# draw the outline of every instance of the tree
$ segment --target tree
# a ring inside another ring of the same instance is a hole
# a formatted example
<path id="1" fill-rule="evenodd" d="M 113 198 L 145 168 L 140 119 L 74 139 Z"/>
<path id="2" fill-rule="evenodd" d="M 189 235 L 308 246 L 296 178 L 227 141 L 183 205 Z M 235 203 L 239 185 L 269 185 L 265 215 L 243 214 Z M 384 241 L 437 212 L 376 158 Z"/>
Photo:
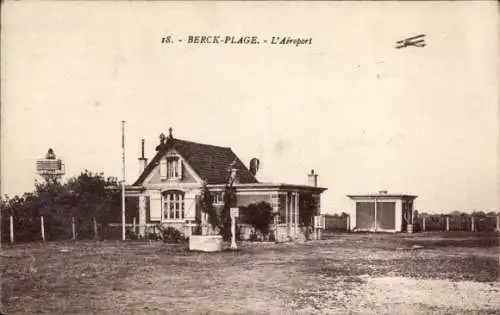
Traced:
<path id="1" fill-rule="evenodd" d="M 232 233 L 231 232 L 231 222 L 230 211 L 231 207 L 236 204 L 236 197 L 235 190 L 233 186 L 233 181 L 230 181 L 225 187 L 223 198 L 223 206 L 220 213 L 219 223 L 220 233 L 224 240 L 227 241 L 231 240 Z"/>
<path id="2" fill-rule="evenodd" d="M 208 219 L 208 223 L 211 225 L 212 229 L 214 229 L 218 227 L 218 219 L 217 214 L 213 206 L 213 196 L 209 190 L 207 186 L 206 181 L 204 181 L 202 186 L 201 193 L 199 200 L 199 204 L 202 212 L 207 214 Z M 197 223 L 200 224 L 201 222 L 201 218 L 197 217 Z"/>
<path id="3" fill-rule="evenodd" d="M 15 239 L 32 241 L 40 239 L 40 215 L 44 216 L 46 239 L 67 239 L 72 236 L 71 227 L 72 216 L 78 218 L 77 225 L 80 229 L 80 237 L 93 237 L 91 222 L 95 215 L 101 218 L 106 217 L 119 206 L 119 195 L 116 190 L 109 188 L 116 187 L 116 180 L 112 178 L 105 179 L 101 174 L 96 174 L 86 170 L 79 175 L 70 179 L 64 184 L 57 181 L 48 181 L 36 183 L 34 191 L 24 194 L 20 197 L 16 195 L 12 198 L 5 196 L 1 201 L 3 217 L 11 215 L 15 216 L 15 226 L 16 234 L 20 236 Z"/>
<path id="4" fill-rule="evenodd" d="M 486 214 L 484 211 L 480 211 L 474 210 L 472 214 L 474 216 L 479 216 L 483 217 L 487 215 Z"/>

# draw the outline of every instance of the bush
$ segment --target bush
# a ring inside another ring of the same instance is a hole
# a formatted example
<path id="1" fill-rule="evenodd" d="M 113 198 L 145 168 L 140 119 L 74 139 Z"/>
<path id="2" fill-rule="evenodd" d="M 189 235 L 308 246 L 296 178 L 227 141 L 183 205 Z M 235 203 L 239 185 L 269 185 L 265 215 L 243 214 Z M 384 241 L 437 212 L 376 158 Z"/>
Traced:
<path id="1" fill-rule="evenodd" d="M 264 237 L 266 235 L 269 233 L 269 226 L 272 222 L 274 216 L 272 206 L 268 203 L 263 201 L 257 204 L 250 204 L 244 211 L 243 221 L 251 225 L 255 228 L 256 232 L 260 231 Z"/>
<path id="2" fill-rule="evenodd" d="M 162 230 L 162 232 L 163 242 L 170 242 L 177 243 L 185 240 L 185 238 L 181 232 L 175 228 L 173 227 L 168 227 Z"/>
<path id="3" fill-rule="evenodd" d="M 248 239 L 252 242 L 257 241 L 259 241 L 259 240 L 258 236 L 256 232 L 254 232 L 250 234 L 250 239 Z"/>
<path id="4" fill-rule="evenodd" d="M 159 238 L 158 234 L 152 232 L 148 232 L 150 233 L 147 233 L 146 238 L 148 240 L 159 240 Z"/>
<path id="5" fill-rule="evenodd" d="M 269 236 L 269 239 L 268 240 L 272 242 L 276 242 L 276 240 L 275 233 L 273 232 L 271 232 Z"/>
<path id="6" fill-rule="evenodd" d="M 138 238 L 138 234 L 135 231 L 131 230 L 126 230 L 126 239 L 135 240 L 139 239 Z"/>
<path id="7" fill-rule="evenodd" d="M 194 235 L 202 235 L 202 228 L 200 224 L 198 224 L 194 229 L 193 233 L 191 234 Z"/>

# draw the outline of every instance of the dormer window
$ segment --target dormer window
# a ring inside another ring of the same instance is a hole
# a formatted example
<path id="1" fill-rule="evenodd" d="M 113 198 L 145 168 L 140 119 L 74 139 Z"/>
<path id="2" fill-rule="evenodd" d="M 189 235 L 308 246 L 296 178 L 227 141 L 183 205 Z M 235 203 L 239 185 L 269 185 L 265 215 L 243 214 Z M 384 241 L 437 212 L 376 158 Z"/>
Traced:
<path id="1" fill-rule="evenodd" d="M 162 180 L 176 180 L 181 179 L 182 175 L 182 162 L 179 157 L 180 156 L 174 155 L 169 155 L 160 161 L 160 176 Z"/>

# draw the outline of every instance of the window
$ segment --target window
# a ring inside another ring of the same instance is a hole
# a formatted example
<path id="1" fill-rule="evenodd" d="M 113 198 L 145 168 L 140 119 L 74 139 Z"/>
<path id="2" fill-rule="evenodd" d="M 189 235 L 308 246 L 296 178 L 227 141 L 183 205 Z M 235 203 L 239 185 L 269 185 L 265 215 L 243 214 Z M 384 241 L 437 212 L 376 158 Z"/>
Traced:
<path id="1" fill-rule="evenodd" d="M 166 158 L 161 160 L 160 163 L 160 175 L 161 179 L 179 179 L 183 176 L 181 176 L 182 172 L 182 164 L 178 156 L 167 156 Z"/>
<path id="2" fill-rule="evenodd" d="M 164 219 L 174 220 L 178 219 L 180 220 L 184 219 L 185 215 L 185 210 L 184 193 L 180 191 L 169 191 L 164 194 Z"/>
<path id="3" fill-rule="evenodd" d="M 214 192 L 213 195 L 213 204 L 216 205 L 222 205 L 224 203 L 223 196 L 223 192 Z"/>
<path id="4" fill-rule="evenodd" d="M 167 160 L 167 177 L 168 179 L 177 178 L 179 177 L 179 159 L 176 157 L 168 157 Z"/>

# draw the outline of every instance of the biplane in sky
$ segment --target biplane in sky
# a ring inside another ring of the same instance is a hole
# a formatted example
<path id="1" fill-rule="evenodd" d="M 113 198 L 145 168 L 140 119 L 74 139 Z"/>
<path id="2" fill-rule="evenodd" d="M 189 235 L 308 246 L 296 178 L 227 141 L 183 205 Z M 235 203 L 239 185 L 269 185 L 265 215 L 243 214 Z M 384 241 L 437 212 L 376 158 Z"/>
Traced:
<path id="1" fill-rule="evenodd" d="M 410 46 L 420 47 L 424 47 L 426 46 L 425 39 L 425 34 L 421 34 L 416 36 L 415 36 L 401 40 L 396 42 L 396 47 L 394 48 L 398 49 Z"/>

